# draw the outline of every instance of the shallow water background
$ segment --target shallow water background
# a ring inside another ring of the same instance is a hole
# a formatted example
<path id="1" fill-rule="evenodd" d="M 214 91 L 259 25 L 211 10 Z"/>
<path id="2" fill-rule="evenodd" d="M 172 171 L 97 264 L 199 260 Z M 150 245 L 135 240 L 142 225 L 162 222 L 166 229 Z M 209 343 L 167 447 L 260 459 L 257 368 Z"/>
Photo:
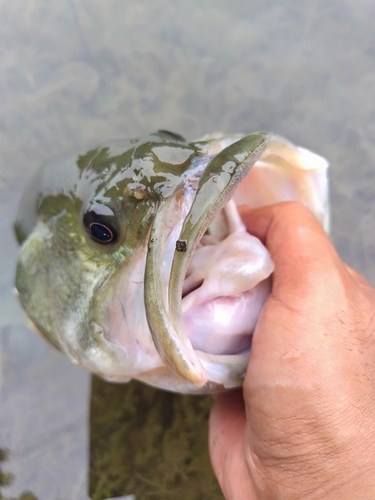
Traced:
<path id="1" fill-rule="evenodd" d="M 375 5 L 372 0 L 305 0 L 300 2 L 268 0 L 182 0 L 178 2 L 163 0 L 140 0 L 136 2 L 121 0 L 22 0 L 0 0 L 0 428 L 0 448 L 10 448 L 10 458 L 0 466 L 15 475 L 14 483 L 0 491 L 6 498 L 30 489 L 41 500 L 83 500 L 88 499 L 90 376 L 72 365 L 27 329 L 12 289 L 17 248 L 11 227 L 18 200 L 31 175 L 42 162 L 72 150 L 83 150 L 107 139 L 136 136 L 162 128 L 180 133 L 190 140 L 213 130 L 248 133 L 258 130 L 274 131 L 327 157 L 331 163 L 332 221 L 332 238 L 343 259 L 375 284 L 375 111 L 375 39 L 373 32 Z M 152 494 L 155 485 L 151 484 L 147 498 L 164 498 Z"/>

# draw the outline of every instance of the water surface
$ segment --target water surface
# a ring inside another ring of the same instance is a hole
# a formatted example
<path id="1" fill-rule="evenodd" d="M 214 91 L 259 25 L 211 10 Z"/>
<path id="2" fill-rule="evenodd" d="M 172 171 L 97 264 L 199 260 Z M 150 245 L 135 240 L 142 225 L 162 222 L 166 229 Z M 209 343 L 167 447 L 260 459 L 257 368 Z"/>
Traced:
<path id="1" fill-rule="evenodd" d="M 375 167 L 375 39 L 372 34 L 375 5 L 371 0 L 308 0 L 302 2 L 267 0 L 183 0 L 174 3 L 166 0 L 141 0 L 134 2 L 119 0 L 25 0 L 21 2 L 3 0 L 0 4 L 0 221 L 1 247 L 0 274 L 0 448 L 9 448 L 10 456 L 0 466 L 16 476 L 11 485 L 0 490 L 6 498 L 30 489 L 39 499 L 62 500 L 87 500 L 89 485 L 94 499 L 139 493 L 138 498 L 166 498 L 172 487 L 164 466 L 173 455 L 178 426 L 177 415 L 181 417 L 181 448 L 187 455 L 175 461 L 180 464 L 195 457 L 203 478 L 211 478 L 201 436 L 206 424 L 208 403 L 191 403 L 191 411 L 201 414 L 195 441 L 188 441 L 195 433 L 187 430 L 189 415 L 185 399 L 160 393 L 158 417 L 149 415 L 146 402 L 157 393 L 111 386 L 106 390 L 96 380 L 92 400 L 90 394 L 91 377 L 48 347 L 27 328 L 12 289 L 17 248 L 11 226 L 19 197 L 37 166 L 53 157 L 74 150 L 85 152 L 88 148 L 109 138 L 132 137 L 162 128 L 180 133 L 189 140 L 214 130 L 249 133 L 258 130 L 274 131 L 327 157 L 331 163 L 332 209 L 332 238 L 343 259 L 375 284 Z M 147 414 L 149 426 L 143 427 L 139 453 L 128 453 L 127 436 L 139 416 L 129 414 L 132 398 Z M 117 445 L 127 473 L 114 466 L 113 447 L 95 448 L 94 431 L 102 425 L 109 440 L 120 436 L 124 443 Z M 193 498 L 207 498 L 207 492 L 191 485 L 202 480 L 185 474 L 191 465 L 178 465 L 182 471 L 178 480 Z M 158 464 L 151 451 L 163 446 Z M 166 418 L 164 405 L 173 407 L 173 417 Z M 150 473 L 148 486 L 145 462 L 147 454 Z M 118 413 L 108 421 L 109 407 Z M 126 393 L 128 404 L 120 402 Z M 155 483 L 158 469 L 161 483 Z M 142 456 L 141 447 L 149 446 Z M 164 494 L 160 484 L 167 484 Z"/>

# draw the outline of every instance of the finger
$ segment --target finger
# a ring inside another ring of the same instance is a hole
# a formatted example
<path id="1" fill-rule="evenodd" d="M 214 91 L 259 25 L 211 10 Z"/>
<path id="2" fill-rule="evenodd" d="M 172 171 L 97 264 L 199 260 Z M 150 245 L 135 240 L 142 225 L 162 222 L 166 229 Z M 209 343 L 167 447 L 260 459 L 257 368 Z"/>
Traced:
<path id="1" fill-rule="evenodd" d="M 213 406 L 211 410 L 209 422 L 209 450 L 212 464 L 217 478 L 226 498 L 250 498 L 247 481 L 244 485 L 244 478 L 247 478 L 248 474 L 245 463 L 243 450 L 245 442 L 245 430 L 246 422 L 242 392 L 241 390 L 237 390 L 219 394 L 215 398 Z"/>
<path id="2" fill-rule="evenodd" d="M 294 223 L 306 222 L 306 220 L 313 222 L 316 227 L 322 230 L 321 226 L 309 209 L 300 203 L 296 202 L 282 202 L 276 204 L 268 205 L 257 208 L 252 208 L 246 205 L 242 205 L 238 207 L 239 213 L 249 232 L 266 244 L 269 233 L 279 226 L 283 227 L 283 223 L 287 224 Z"/>
<path id="3" fill-rule="evenodd" d="M 284 297 L 291 293 L 295 295 L 310 291 L 313 280 L 317 275 L 321 276 L 325 274 L 324 270 L 329 269 L 334 261 L 336 266 L 343 266 L 332 244 L 317 220 L 309 210 L 301 204 L 293 202 L 286 202 L 255 209 L 244 207 L 239 208 L 241 217 L 249 233 L 259 238 L 267 247 L 275 264 L 275 270 L 273 280 L 273 292 L 276 296 Z"/>
<path id="4" fill-rule="evenodd" d="M 254 332 L 249 365 L 244 387 L 246 392 L 249 382 L 272 380 L 287 384 L 295 379 L 297 373 L 304 374 L 305 380 L 301 379 L 302 385 L 312 379 L 317 371 L 327 377 L 332 375 L 330 371 L 333 365 L 329 361 L 332 351 L 343 342 L 342 324 L 337 321 L 335 329 L 329 327 L 330 318 L 335 317 L 347 307 L 347 295 L 351 288 L 351 279 L 336 251 L 319 223 L 308 209 L 300 204 L 288 202 L 253 210 L 244 208 L 240 212 L 248 231 L 263 241 L 267 247 L 275 264 L 271 294 L 264 307 Z"/>
<path id="5" fill-rule="evenodd" d="M 230 392 L 221 393 L 215 396 L 214 403 L 211 410 L 209 424 L 209 440 L 210 452 L 213 464 L 215 470 L 222 470 L 226 457 L 227 450 L 235 443 L 239 442 L 243 439 L 244 431 L 245 418 L 243 397 L 241 390 L 228 391 Z"/>

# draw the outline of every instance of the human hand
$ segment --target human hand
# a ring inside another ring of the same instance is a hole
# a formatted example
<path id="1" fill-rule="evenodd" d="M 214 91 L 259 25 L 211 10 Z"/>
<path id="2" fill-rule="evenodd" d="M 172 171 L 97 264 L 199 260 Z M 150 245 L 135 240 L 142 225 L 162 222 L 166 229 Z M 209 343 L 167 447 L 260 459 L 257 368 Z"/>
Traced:
<path id="1" fill-rule="evenodd" d="M 266 245 L 275 263 L 272 291 L 264 307 L 254 332 L 250 358 L 243 389 L 217 395 L 210 416 L 210 454 L 214 470 L 227 500 L 256 499 L 326 499 L 370 499 L 375 498 L 375 291 L 366 280 L 343 263 L 319 224 L 306 208 L 296 203 L 284 203 L 254 210 L 243 209 L 241 214 L 248 230 Z"/>

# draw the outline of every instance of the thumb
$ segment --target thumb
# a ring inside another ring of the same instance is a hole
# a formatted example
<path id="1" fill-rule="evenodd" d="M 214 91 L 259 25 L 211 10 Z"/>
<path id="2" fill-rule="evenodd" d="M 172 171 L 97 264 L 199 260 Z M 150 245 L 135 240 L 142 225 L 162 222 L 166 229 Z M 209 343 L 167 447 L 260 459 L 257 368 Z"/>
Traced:
<path id="1" fill-rule="evenodd" d="M 308 209 L 299 203 L 288 202 L 256 209 L 242 208 L 240 214 L 249 232 L 259 238 L 267 247 L 275 264 L 271 294 L 263 309 L 254 332 L 250 358 L 244 388 L 246 397 L 256 389 L 273 386 L 279 390 L 281 386 L 288 387 L 294 384 L 297 376 L 302 388 L 312 383 L 316 376 L 331 377 L 336 365 L 332 361 L 332 352 L 338 349 L 343 340 L 342 322 L 331 320 L 338 316 L 338 311 L 345 314 L 348 295 L 351 291 L 352 278 L 319 223 Z M 245 396 L 245 407 L 248 401 Z"/>
<path id="2" fill-rule="evenodd" d="M 344 266 L 325 232 L 311 212 L 302 204 L 294 202 L 285 202 L 267 206 L 261 208 L 253 209 L 244 206 L 239 208 L 240 215 L 249 233 L 260 239 L 267 248 L 275 264 L 272 294 L 274 298 L 286 299 L 310 293 L 312 282 L 316 282 L 316 277 L 326 274 L 327 268 L 332 267 L 332 261 L 344 270 Z"/>

